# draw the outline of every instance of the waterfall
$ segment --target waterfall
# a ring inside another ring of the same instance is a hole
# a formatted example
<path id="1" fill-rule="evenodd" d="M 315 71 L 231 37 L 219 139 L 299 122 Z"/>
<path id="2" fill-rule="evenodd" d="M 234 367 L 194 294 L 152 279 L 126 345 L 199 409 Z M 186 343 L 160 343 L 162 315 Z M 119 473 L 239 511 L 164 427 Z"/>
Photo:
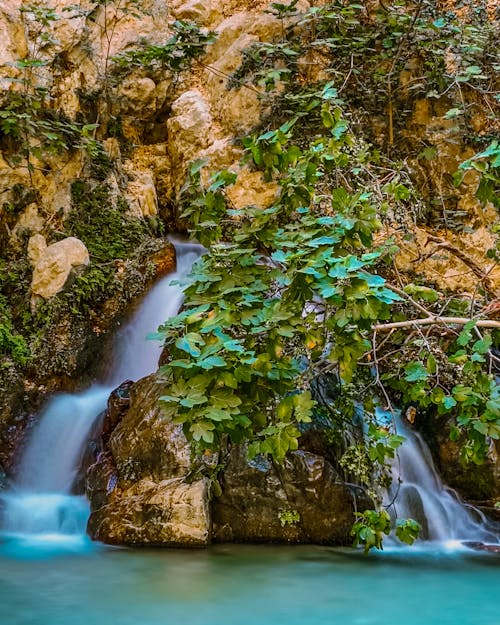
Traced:
<path id="1" fill-rule="evenodd" d="M 397 432 L 406 438 L 391 465 L 392 483 L 384 498 L 384 505 L 388 506 L 390 513 L 399 518 L 413 518 L 421 524 L 420 540 L 440 542 L 461 542 L 497 543 L 500 535 L 494 523 L 490 521 L 476 508 L 462 502 L 456 493 L 443 484 L 436 470 L 428 447 L 420 435 L 397 417 L 396 426 Z"/>
<path id="2" fill-rule="evenodd" d="M 81 393 L 55 395 L 46 405 L 32 434 L 19 466 L 16 479 L 10 490 L 0 496 L 3 512 L 2 535 L 5 540 L 15 540 L 30 546 L 41 543 L 81 545 L 87 542 L 85 530 L 89 511 L 85 497 L 72 495 L 71 490 L 81 461 L 84 448 L 96 419 L 105 408 L 108 396 L 113 389 L 126 379 L 136 380 L 156 370 L 160 351 L 160 343 L 146 340 L 147 334 L 155 330 L 165 319 L 176 314 L 182 304 L 183 294 L 180 286 L 170 284 L 174 280 L 181 280 L 187 276 L 193 263 L 203 252 L 203 246 L 190 243 L 175 243 L 177 258 L 177 271 L 159 281 L 146 296 L 133 317 L 117 335 L 113 349 L 112 366 L 102 381 L 94 384 Z"/>

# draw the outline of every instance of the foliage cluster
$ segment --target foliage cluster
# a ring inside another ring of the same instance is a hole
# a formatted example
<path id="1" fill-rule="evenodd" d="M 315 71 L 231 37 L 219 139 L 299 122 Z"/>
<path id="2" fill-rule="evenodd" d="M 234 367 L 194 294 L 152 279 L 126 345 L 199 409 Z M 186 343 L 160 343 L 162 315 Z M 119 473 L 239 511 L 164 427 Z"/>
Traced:
<path id="1" fill-rule="evenodd" d="M 345 157 L 353 151 L 355 142 L 338 107 L 335 91 L 328 84 L 310 104 L 310 110 L 272 131 L 250 137 L 245 142 L 254 164 L 278 179 L 281 189 L 280 200 L 267 209 L 247 207 L 237 211 L 227 204 L 224 188 L 235 181 L 235 175 L 226 171 L 215 173 L 205 189 L 201 177 L 202 161 L 194 164 L 180 198 L 185 217 L 191 217 L 194 235 L 205 245 L 210 245 L 210 254 L 199 260 L 186 290 L 187 306 L 180 315 L 166 322 L 159 333 L 167 342 L 172 359 L 164 371 L 171 388 L 163 399 L 166 413 L 184 425 L 186 435 L 204 448 L 218 448 L 225 434 L 235 441 L 250 440 L 250 454 L 267 453 L 281 461 L 288 450 L 297 448 L 297 422 L 310 420 L 313 403 L 308 386 L 320 368 L 337 370 L 345 382 L 351 380 L 357 361 L 369 347 L 365 334 L 374 320 L 388 318 L 390 304 L 400 297 L 386 287 L 385 280 L 369 271 L 387 253 L 386 247 L 366 251 L 379 224 L 370 191 L 334 189 L 329 199 L 317 193 L 317 181 L 337 167 L 349 164 Z M 304 150 L 293 141 L 316 108 L 321 111 L 322 129 Z"/>
<path id="2" fill-rule="evenodd" d="M 299 76 L 299 81 L 307 80 L 308 67 L 320 67 L 323 73 L 343 87 L 350 102 L 380 110 L 386 107 L 387 114 L 399 116 L 404 121 L 405 110 L 394 105 L 397 98 L 448 98 L 450 108 L 446 116 L 450 118 L 467 117 L 469 113 L 464 97 L 464 89 L 472 89 L 483 99 L 498 90 L 499 61 L 494 43 L 497 36 L 495 27 L 484 14 L 476 13 L 468 24 L 451 12 L 442 14 L 434 1 L 421 0 L 411 5 L 403 0 L 392 2 L 390 7 L 382 4 L 376 12 L 368 12 L 364 3 L 335 0 L 318 7 L 312 7 L 303 15 L 298 15 L 292 26 L 284 30 L 280 41 L 256 43 L 245 51 L 242 64 L 233 75 L 231 86 L 239 85 L 245 81 L 265 87 L 268 92 L 279 82 L 288 84 Z M 273 4 L 275 12 L 284 17 L 295 9 L 295 2 L 284 6 Z M 408 84 L 399 82 L 403 72 L 410 73 Z"/>
<path id="3" fill-rule="evenodd" d="M 227 437 L 235 443 L 247 442 L 249 457 L 266 453 L 281 463 L 287 452 L 298 448 L 299 426 L 311 420 L 315 403 L 310 389 L 319 375 L 334 371 L 346 385 L 352 379 L 359 359 L 371 348 L 368 336 L 375 321 L 389 319 L 391 303 L 402 300 L 374 270 L 390 259 L 391 246 L 373 247 L 373 235 L 380 226 L 377 198 L 366 184 L 362 172 L 373 156 L 362 141 L 359 146 L 341 109 L 342 102 L 330 83 L 312 90 L 305 99 L 308 105 L 278 128 L 243 139 L 249 160 L 269 179 L 276 180 L 280 187 L 280 198 L 267 209 L 250 206 L 234 210 L 227 198 L 225 188 L 236 181 L 236 174 L 228 171 L 215 172 L 205 184 L 202 172 L 205 162 L 194 162 L 178 201 L 193 225 L 193 234 L 211 250 L 195 266 L 185 291 L 187 304 L 179 315 L 166 321 L 156 336 L 165 340 L 171 361 L 161 369 L 169 392 L 161 398 L 166 416 L 181 424 L 197 452 L 218 449 Z M 373 423 L 367 433 L 370 462 L 383 465 L 403 440 Z M 338 185 L 324 194 L 324 180 L 336 178 L 350 181 L 348 189 Z"/>

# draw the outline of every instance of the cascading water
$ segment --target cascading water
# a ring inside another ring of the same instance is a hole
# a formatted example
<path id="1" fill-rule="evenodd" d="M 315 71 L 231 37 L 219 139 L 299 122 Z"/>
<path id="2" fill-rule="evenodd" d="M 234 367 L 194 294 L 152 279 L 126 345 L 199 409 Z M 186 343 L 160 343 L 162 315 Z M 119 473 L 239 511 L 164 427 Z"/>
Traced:
<path id="1" fill-rule="evenodd" d="M 463 503 L 453 491 L 444 486 L 435 468 L 429 449 L 419 434 L 403 423 L 401 419 L 397 419 L 396 428 L 398 433 L 405 437 L 405 441 L 398 450 L 398 454 L 392 465 L 392 484 L 385 497 L 384 505 L 394 502 L 388 509 L 399 518 L 413 518 L 421 524 L 420 538 L 425 541 L 456 543 L 498 543 L 500 536 L 498 528 L 477 509 Z"/>
<path id="2" fill-rule="evenodd" d="M 153 372 L 157 366 L 160 350 L 158 342 L 146 340 L 147 334 L 157 328 L 165 319 L 176 314 L 182 302 L 183 294 L 180 286 L 172 285 L 172 281 L 182 279 L 188 274 L 193 263 L 203 252 L 202 246 L 189 243 L 176 243 L 177 271 L 158 282 L 145 298 L 132 319 L 117 335 L 111 368 L 104 380 L 79 393 L 57 395 L 47 404 L 33 433 L 19 467 L 16 479 L 10 491 L 0 497 L 3 510 L 2 533 L 4 540 L 17 542 L 27 546 L 52 544 L 79 549 L 88 543 L 85 531 L 89 511 L 85 497 L 72 495 L 71 491 L 81 459 L 84 447 L 96 419 L 105 407 L 110 391 L 126 379 L 136 380 Z"/>

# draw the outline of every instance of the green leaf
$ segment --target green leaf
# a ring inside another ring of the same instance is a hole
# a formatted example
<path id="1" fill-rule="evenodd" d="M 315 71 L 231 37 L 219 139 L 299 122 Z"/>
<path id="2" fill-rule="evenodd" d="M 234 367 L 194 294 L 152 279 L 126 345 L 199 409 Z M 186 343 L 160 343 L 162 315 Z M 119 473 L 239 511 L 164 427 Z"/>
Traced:
<path id="1" fill-rule="evenodd" d="M 457 405 L 457 401 L 451 396 L 447 395 L 442 398 L 442 403 L 445 409 L 448 410 L 452 409 L 453 407 Z"/>
<path id="2" fill-rule="evenodd" d="M 226 366 L 226 362 L 225 359 L 219 356 L 210 356 L 204 359 L 197 362 L 198 366 L 206 370 L 209 370 L 213 368 L 222 367 Z"/>
<path id="3" fill-rule="evenodd" d="M 492 338 L 490 335 L 486 335 L 483 339 L 477 341 L 473 344 L 472 349 L 475 352 L 479 354 L 487 354 L 492 344 Z"/>
<path id="4" fill-rule="evenodd" d="M 200 441 L 202 440 L 209 444 L 214 443 L 214 436 L 213 429 L 216 427 L 213 423 L 205 421 L 201 421 L 192 424 L 189 429 L 193 439 L 196 441 Z"/>
<path id="5" fill-rule="evenodd" d="M 207 396 L 201 395 L 191 394 L 186 397 L 180 400 L 180 405 L 189 408 L 206 403 L 208 400 Z"/>
<path id="6" fill-rule="evenodd" d="M 295 407 L 295 417 L 298 422 L 310 422 L 314 407 L 317 403 L 312 399 L 311 391 L 305 391 L 297 395 L 293 395 Z"/>
<path id="7" fill-rule="evenodd" d="M 232 390 L 224 388 L 225 389 L 217 389 L 212 392 L 210 396 L 210 404 L 217 408 L 225 409 L 226 408 L 235 408 L 241 405 L 242 401 Z"/>
<path id="8" fill-rule="evenodd" d="M 409 382 L 420 381 L 425 380 L 429 377 L 429 373 L 425 367 L 419 362 L 412 362 L 405 366 L 405 380 Z"/>
<path id="9" fill-rule="evenodd" d="M 178 339 L 175 343 L 176 347 L 188 353 L 193 356 L 197 357 L 201 354 L 201 350 L 199 349 L 198 345 L 204 345 L 205 343 L 202 337 L 197 333 L 191 332 Z"/>
<path id="10" fill-rule="evenodd" d="M 232 420 L 233 416 L 231 412 L 217 408 L 210 407 L 205 410 L 203 414 L 205 418 L 210 420 L 219 422 L 226 420 Z"/>

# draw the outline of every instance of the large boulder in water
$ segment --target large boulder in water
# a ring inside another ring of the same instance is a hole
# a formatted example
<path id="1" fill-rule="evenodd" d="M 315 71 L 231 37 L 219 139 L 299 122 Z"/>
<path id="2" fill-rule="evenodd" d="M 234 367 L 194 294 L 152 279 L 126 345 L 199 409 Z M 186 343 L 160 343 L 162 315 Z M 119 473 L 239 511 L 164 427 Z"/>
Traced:
<path id="1" fill-rule="evenodd" d="M 207 477 L 195 480 L 190 479 L 190 448 L 180 425 L 173 424 L 162 417 L 159 401 L 162 388 L 154 374 L 141 380 L 130 388 L 130 406 L 109 437 L 106 451 L 100 454 L 95 464 L 90 467 L 87 478 L 87 492 L 91 505 L 91 514 L 88 525 L 88 531 L 93 538 L 111 544 L 201 546 L 209 542 L 211 521 L 209 498 L 209 481 Z"/>
<path id="2" fill-rule="evenodd" d="M 228 448 L 222 470 L 216 459 L 207 457 L 200 466 L 193 467 L 189 445 L 180 426 L 166 420 L 162 416 L 158 400 L 164 389 L 153 374 L 130 386 L 130 405 L 120 407 L 120 419 L 104 419 L 103 450 L 87 473 L 87 493 L 92 507 L 87 530 L 93 538 L 110 544 L 148 545 L 201 546 L 212 540 L 223 542 L 240 541 L 345 544 L 350 542 L 349 532 L 354 520 L 354 510 L 368 507 L 372 504 L 360 491 L 356 492 L 344 484 L 324 455 L 302 449 L 288 454 L 281 466 L 263 457 L 248 461 L 245 445 Z M 108 412 L 114 406 L 110 401 Z"/>

